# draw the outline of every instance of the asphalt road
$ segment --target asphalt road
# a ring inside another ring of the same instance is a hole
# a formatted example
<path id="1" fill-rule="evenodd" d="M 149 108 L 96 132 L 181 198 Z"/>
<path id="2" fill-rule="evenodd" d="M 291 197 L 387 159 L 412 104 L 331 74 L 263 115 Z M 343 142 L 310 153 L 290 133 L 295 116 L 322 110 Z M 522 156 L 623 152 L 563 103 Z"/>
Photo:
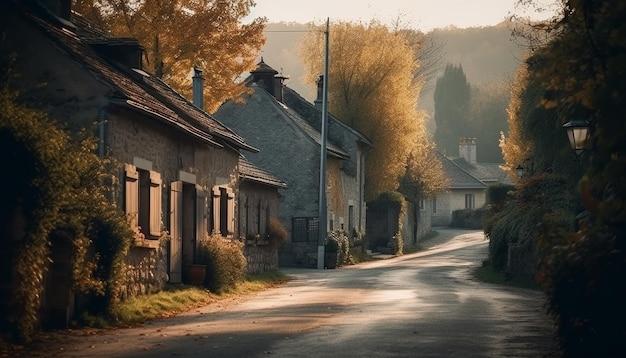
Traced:
<path id="1" fill-rule="evenodd" d="M 504 287 L 475 281 L 470 272 L 487 257 L 487 242 L 480 231 L 438 229 L 441 235 L 424 243 L 429 249 L 417 253 L 333 270 L 283 269 L 295 279 L 285 285 L 239 300 L 209 305 L 172 318 L 155 321 L 136 328 L 86 332 L 82 331 L 60 335 L 43 355 L 58 357 L 258 357 L 266 356 L 285 357 L 533 357 L 556 356 L 550 321 L 543 311 L 543 295 L 537 291 Z"/>

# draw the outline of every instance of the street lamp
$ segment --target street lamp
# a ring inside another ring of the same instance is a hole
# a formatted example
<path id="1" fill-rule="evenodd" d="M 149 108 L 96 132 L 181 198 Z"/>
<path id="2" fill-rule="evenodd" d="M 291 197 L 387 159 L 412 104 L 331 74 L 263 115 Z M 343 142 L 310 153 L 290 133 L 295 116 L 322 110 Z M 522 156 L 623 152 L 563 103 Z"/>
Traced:
<path id="1" fill-rule="evenodd" d="M 571 147 L 575 152 L 578 157 L 584 151 L 585 143 L 589 136 L 589 129 L 590 125 L 586 120 L 580 119 L 573 119 L 563 125 L 564 128 L 566 128 Z"/>

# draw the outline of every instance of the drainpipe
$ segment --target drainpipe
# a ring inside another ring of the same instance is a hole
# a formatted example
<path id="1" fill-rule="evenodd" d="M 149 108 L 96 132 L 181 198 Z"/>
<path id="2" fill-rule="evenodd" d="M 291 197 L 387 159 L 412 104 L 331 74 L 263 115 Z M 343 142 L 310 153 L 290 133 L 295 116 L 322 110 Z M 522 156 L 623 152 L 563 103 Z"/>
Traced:
<path id="1" fill-rule="evenodd" d="M 105 134 L 106 112 L 108 105 L 108 103 L 100 106 L 98 110 L 97 123 L 98 121 L 98 154 L 100 159 L 103 159 L 105 150 L 104 149 L 105 141 L 104 136 Z"/>

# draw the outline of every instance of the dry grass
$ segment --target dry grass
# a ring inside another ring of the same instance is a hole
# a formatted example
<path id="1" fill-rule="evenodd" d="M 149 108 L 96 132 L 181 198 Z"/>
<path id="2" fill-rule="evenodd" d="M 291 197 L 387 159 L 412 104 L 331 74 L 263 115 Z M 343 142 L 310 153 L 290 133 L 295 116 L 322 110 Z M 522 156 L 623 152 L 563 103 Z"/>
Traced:
<path id="1" fill-rule="evenodd" d="M 289 281 L 289 277 L 278 270 L 266 273 L 247 276 L 245 280 L 238 283 L 233 287 L 218 294 L 201 287 L 185 285 L 171 285 L 161 292 L 128 299 L 117 306 L 113 312 L 113 317 L 107 317 L 83 315 L 78 326 L 86 326 L 99 328 L 108 327 L 131 326 L 155 319 L 169 317 L 202 306 L 227 299 L 256 293 L 282 284 Z"/>

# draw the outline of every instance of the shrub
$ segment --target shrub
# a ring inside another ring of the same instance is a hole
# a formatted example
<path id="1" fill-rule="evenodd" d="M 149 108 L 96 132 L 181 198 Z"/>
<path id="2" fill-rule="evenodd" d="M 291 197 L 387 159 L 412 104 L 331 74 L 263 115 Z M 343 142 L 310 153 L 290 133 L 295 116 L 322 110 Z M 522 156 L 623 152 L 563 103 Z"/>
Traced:
<path id="1" fill-rule="evenodd" d="M 506 269 L 508 257 L 508 248 L 511 243 L 529 244 L 541 251 L 556 244 L 554 241 L 541 240 L 537 241 L 539 225 L 548 219 L 559 226 L 566 226 L 572 223 L 566 218 L 573 217 L 572 206 L 573 199 L 570 193 L 566 190 L 567 186 L 566 178 L 555 174 L 543 173 L 527 179 L 510 195 L 509 200 L 500 208 L 491 206 L 486 214 L 484 231 L 486 237 L 490 240 L 489 249 L 489 259 L 494 269 L 500 271 Z M 538 257 L 539 261 L 543 254 L 539 251 Z"/>
<path id="2" fill-rule="evenodd" d="M 465 209 L 457 210 L 453 211 L 452 216 L 451 227 L 473 229 L 480 229 L 483 227 L 482 222 L 483 224 L 484 209 L 481 208 L 477 209 Z"/>
<path id="3" fill-rule="evenodd" d="M 398 256 L 403 254 L 403 250 L 404 244 L 402 235 L 398 232 L 393 236 L 392 241 L 393 248 L 394 254 Z"/>
<path id="4" fill-rule="evenodd" d="M 553 247 L 550 255 L 544 259 L 540 275 L 540 283 L 546 288 L 548 310 L 557 324 L 557 338 L 565 357 L 614 357 L 623 356 L 626 351 L 626 329 L 623 324 L 626 319 L 626 286 L 623 281 L 626 276 L 626 247 L 623 236 L 617 236 L 608 228 L 604 227 L 594 232 L 586 229 L 569 235 L 570 244 Z M 550 230 L 553 238 L 558 230 Z"/>
<path id="5" fill-rule="evenodd" d="M 289 234 L 287 228 L 278 218 L 271 216 L 268 221 L 266 231 L 266 236 L 269 243 L 272 247 L 278 248 L 284 245 L 289 239 Z"/>
<path id="6" fill-rule="evenodd" d="M 494 184 L 488 186 L 486 192 L 486 201 L 489 206 L 497 208 L 501 208 L 510 198 L 510 193 L 515 189 L 515 185 L 505 184 Z"/>
<path id="7" fill-rule="evenodd" d="M 237 240 L 231 240 L 218 235 L 207 236 L 198 242 L 197 247 L 197 263 L 207 265 L 207 273 L 205 281 L 205 286 L 215 293 L 221 293 L 232 288 L 238 283 L 245 279 L 247 267 L 247 262 L 243 252 L 243 244 Z"/>
<path id="8" fill-rule="evenodd" d="M 353 261 L 350 252 L 350 243 L 348 238 L 344 232 L 340 230 L 334 230 L 329 233 L 326 239 L 325 246 L 326 252 L 337 252 L 337 266 L 341 266 L 353 264 Z"/>
<path id="9" fill-rule="evenodd" d="M 19 245 L 14 246 L 13 265 L 5 263 L 5 274 L 9 279 L 12 300 L 1 329 L 12 331 L 15 340 L 28 342 L 39 328 L 45 275 L 55 250 L 71 250 L 72 273 L 70 278 L 75 293 L 90 294 L 99 303 L 98 308 L 106 312 L 119 298 L 123 273 L 123 259 L 132 237 L 132 232 L 126 223 L 125 215 L 108 200 L 105 183 L 110 184 L 115 176 L 110 169 L 115 165 L 109 160 L 99 158 L 95 153 L 98 141 L 86 132 L 71 134 L 61 129 L 61 125 L 41 112 L 30 109 L 16 102 L 17 94 L 2 86 L 0 92 L 0 159 L 5 166 L 10 165 L 15 175 L 4 176 L 1 181 L 5 189 L 4 200 L 0 200 L 3 212 L 19 212 L 22 219 L 28 222 L 19 240 Z M 57 240 L 70 242 L 69 249 L 57 245 Z M 21 208 L 15 205 L 22 201 Z"/>

